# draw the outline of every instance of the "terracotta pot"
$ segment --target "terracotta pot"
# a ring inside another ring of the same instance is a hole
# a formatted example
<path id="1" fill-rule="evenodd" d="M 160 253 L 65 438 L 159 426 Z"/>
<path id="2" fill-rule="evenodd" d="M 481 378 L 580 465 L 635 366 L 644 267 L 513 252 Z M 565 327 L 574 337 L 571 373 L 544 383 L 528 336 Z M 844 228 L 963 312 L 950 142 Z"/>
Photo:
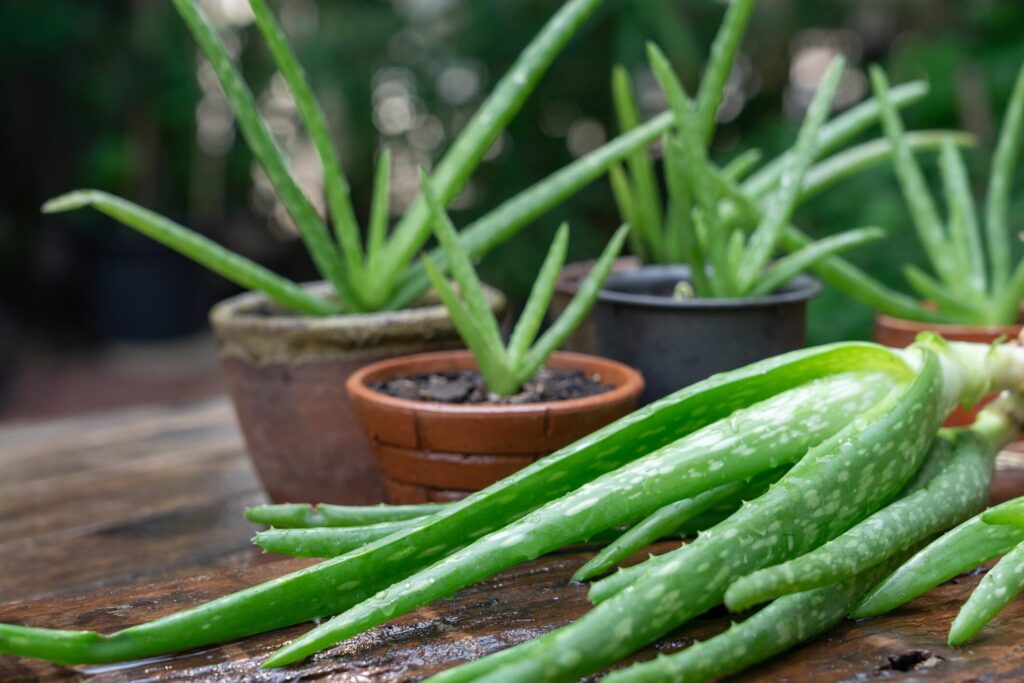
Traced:
<path id="1" fill-rule="evenodd" d="M 552 402 L 510 405 L 457 405 L 397 398 L 369 389 L 369 383 L 401 375 L 477 368 L 475 362 L 467 350 L 420 354 L 373 363 L 352 374 L 346 385 L 360 421 L 373 446 L 374 456 L 386 482 L 389 503 L 409 503 L 458 499 L 507 476 L 535 460 L 573 442 L 634 410 L 644 382 L 639 373 L 623 364 L 597 357 L 558 351 L 549 358 L 548 367 L 559 369 L 580 369 L 614 387 L 611 391 L 590 397 Z"/>
<path id="2" fill-rule="evenodd" d="M 588 274 L 596 262 L 595 260 L 568 263 L 560 272 L 549 309 L 549 319 L 554 320 L 562 313 L 578 290 L 580 281 Z M 562 350 L 594 355 L 598 353 L 596 325 L 591 311 L 563 345 Z M 612 268 L 612 272 L 633 270 L 641 266 L 640 260 L 633 255 L 616 259 Z"/>
<path id="3" fill-rule="evenodd" d="M 221 302 L 212 309 L 210 316 L 228 386 L 253 465 L 270 498 L 276 502 L 327 502 L 345 504 L 374 504 L 384 500 L 384 486 L 346 392 L 345 382 L 353 372 L 377 360 L 419 352 L 463 347 L 445 309 L 431 300 L 402 311 L 317 318 L 292 314 L 281 310 L 260 293 L 246 293 Z M 492 308 L 501 316 L 505 308 L 505 297 L 495 289 L 487 289 Z M 330 290 L 322 284 L 310 287 L 326 293 Z"/>
<path id="4" fill-rule="evenodd" d="M 1021 333 L 1022 325 L 998 326 L 982 326 L 926 323 L 898 318 L 876 313 L 874 338 L 878 343 L 897 348 L 904 348 L 913 343 L 919 333 L 929 331 L 938 333 L 948 340 L 990 344 L 999 338 L 1016 339 Z M 956 408 L 946 421 L 946 426 L 962 426 L 970 424 L 979 410 L 991 397 L 987 397 L 972 409 Z"/>

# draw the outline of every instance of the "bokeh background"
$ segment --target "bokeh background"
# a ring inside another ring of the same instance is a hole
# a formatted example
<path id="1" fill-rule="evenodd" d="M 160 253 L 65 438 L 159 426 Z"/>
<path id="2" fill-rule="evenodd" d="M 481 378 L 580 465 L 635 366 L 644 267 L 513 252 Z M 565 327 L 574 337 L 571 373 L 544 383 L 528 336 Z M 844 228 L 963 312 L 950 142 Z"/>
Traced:
<path id="1" fill-rule="evenodd" d="M 44 217 L 38 207 L 50 196 L 81 186 L 108 189 L 167 215 L 295 279 L 313 278 L 312 266 L 235 129 L 223 95 L 169 2 L 156 1 L 0 0 L 0 380 L 0 420 L 49 415 L 155 400 L 183 400 L 222 392 L 204 316 L 211 303 L 233 293 L 233 287 L 94 212 Z M 787 147 L 826 63 L 839 52 L 852 64 L 839 93 L 840 108 L 867 96 L 866 65 L 881 62 L 895 82 L 924 77 L 932 83 L 930 97 L 905 114 L 910 127 L 965 127 L 982 142 L 970 158 L 976 179 L 983 180 L 997 121 L 1024 55 L 1024 4 L 1002 0 L 761 0 L 731 85 L 712 153 L 721 161 L 753 146 L 770 153 Z M 368 208 L 373 157 L 384 144 L 395 153 L 392 205 L 398 211 L 416 192 L 416 167 L 430 165 L 557 4 L 552 0 L 275 0 L 275 9 L 316 88 L 338 141 L 360 215 Z M 609 0 L 573 41 L 452 208 L 460 224 L 615 135 L 608 84 L 612 64 L 625 63 L 634 73 L 647 114 L 665 107 L 642 57 L 648 39 L 661 43 L 690 87 L 696 83 L 724 6 L 712 0 Z M 882 168 L 821 196 L 800 211 L 797 221 L 815 236 L 866 224 L 887 228 L 889 239 L 850 257 L 888 283 L 902 287 L 901 265 L 922 260 L 890 170 Z M 603 180 L 493 253 L 481 266 L 486 279 L 521 301 L 559 220 L 572 221 L 572 258 L 594 256 L 619 221 Z M 243 0 L 201 0 L 241 63 L 267 117 L 311 194 L 319 188 L 319 167 Z M 870 337 L 870 310 L 828 291 L 812 306 L 811 342 Z M 1024 227 L 1024 192 L 1017 195 L 1014 217 Z"/>

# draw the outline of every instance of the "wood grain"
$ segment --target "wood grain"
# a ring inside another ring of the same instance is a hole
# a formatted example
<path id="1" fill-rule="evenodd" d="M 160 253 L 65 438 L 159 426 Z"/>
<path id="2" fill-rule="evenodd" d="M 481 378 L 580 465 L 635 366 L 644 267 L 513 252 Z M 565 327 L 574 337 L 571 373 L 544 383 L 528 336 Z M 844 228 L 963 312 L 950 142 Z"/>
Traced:
<path id="1" fill-rule="evenodd" d="M 254 528 L 241 517 L 242 507 L 265 501 L 245 456 L 229 405 L 221 401 L 163 407 L 0 429 L 0 603 L 0 621 L 44 626 L 109 631 L 176 611 L 309 564 L 258 554 L 248 543 Z M 272 673 L 258 669 L 258 662 L 274 648 L 309 627 L 301 626 L 173 657 L 108 667 L 69 668 L 28 660 L 0 656 L 0 681 L 48 681 L 87 678 L 91 681 L 256 680 L 409 681 L 526 640 L 569 622 L 588 610 L 584 588 L 567 582 L 573 571 L 591 556 L 590 549 L 577 547 L 513 569 L 344 643 L 302 666 Z M 742 681 L 855 681 L 878 678 L 949 681 L 1024 681 L 1024 600 L 1016 601 L 968 648 L 954 649 L 944 646 L 947 625 L 980 576 L 960 577 L 887 617 L 841 625 L 812 642 L 734 679 Z M 645 658 L 707 638 L 727 627 L 731 616 L 716 610 L 638 655 Z M 1024 494 L 1024 455 L 1004 452 L 994 493 L 1001 498 Z"/>

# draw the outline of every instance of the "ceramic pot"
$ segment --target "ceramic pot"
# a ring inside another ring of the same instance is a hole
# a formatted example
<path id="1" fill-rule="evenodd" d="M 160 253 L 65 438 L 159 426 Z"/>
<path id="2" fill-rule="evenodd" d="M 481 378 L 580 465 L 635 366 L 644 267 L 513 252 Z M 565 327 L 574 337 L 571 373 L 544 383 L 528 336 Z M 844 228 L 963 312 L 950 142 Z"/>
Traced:
<path id="1" fill-rule="evenodd" d="M 646 382 L 642 402 L 650 402 L 716 373 L 730 370 L 805 346 L 806 303 L 821 291 L 820 282 L 806 275 L 799 275 L 776 292 L 766 296 L 734 299 L 674 298 L 672 294 L 676 283 L 690 279 L 690 268 L 684 265 L 648 266 L 613 273 L 609 276 L 593 310 L 596 325 L 598 353 L 641 370 Z"/>
<path id="2" fill-rule="evenodd" d="M 526 404 L 453 404 L 397 398 L 371 389 L 369 383 L 403 375 L 477 368 L 474 358 L 467 350 L 421 354 L 382 361 L 360 369 L 349 377 L 347 388 L 364 431 L 372 443 L 374 456 L 384 477 L 389 503 L 415 503 L 458 499 L 485 487 L 633 411 L 643 386 L 643 380 L 637 371 L 614 361 L 582 354 L 555 352 L 546 366 L 555 369 L 579 369 L 613 387 L 610 391 L 585 398 Z"/>
<path id="3" fill-rule="evenodd" d="M 578 291 L 579 284 L 594 266 L 596 260 L 568 263 L 560 272 L 549 309 L 549 320 L 555 320 L 564 310 Z M 592 310 L 562 346 L 562 350 L 594 355 L 598 355 L 597 336 Z M 634 270 L 642 264 L 636 256 L 627 256 L 616 259 L 611 272 Z"/>
<path id="4" fill-rule="evenodd" d="M 1019 338 L 1023 326 L 1021 324 L 1006 326 L 983 326 L 927 323 L 898 318 L 876 313 L 874 338 L 878 343 L 895 348 L 904 348 L 910 345 L 920 333 L 928 331 L 937 333 L 949 341 L 960 341 L 990 344 L 1001 337 L 1011 340 Z M 949 426 L 964 426 L 972 423 L 977 412 L 991 397 L 987 397 L 976 406 L 970 409 L 958 407 L 950 414 L 945 424 Z"/>
<path id="5" fill-rule="evenodd" d="M 384 486 L 344 387 L 350 375 L 364 366 L 381 359 L 435 350 L 463 347 L 445 308 L 430 300 L 401 311 L 321 317 L 300 316 L 282 310 L 260 293 L 246 293 L 221 302 L 212 309 L 210 316 L 228 386 L 253 465 L 269 497 L 276 502 L 328 502 L 342 504 L 372 504 L 384 501 Z M 495 289 L 486 289 L 492 309 L 501 317 L 505 309 L 505 297 Z M 311 286 L 319 292 L 331 291 L 323 284 Z"/>

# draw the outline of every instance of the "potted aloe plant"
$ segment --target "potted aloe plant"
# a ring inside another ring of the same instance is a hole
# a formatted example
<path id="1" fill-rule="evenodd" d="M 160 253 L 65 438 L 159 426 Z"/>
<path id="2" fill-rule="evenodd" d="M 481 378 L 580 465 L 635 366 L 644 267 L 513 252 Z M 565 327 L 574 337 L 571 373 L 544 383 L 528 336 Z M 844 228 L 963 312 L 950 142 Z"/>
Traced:
<path id="1" fill-rule="evenodd" d="M 1024 66 L 1016 80 L 992 162 L 983 217 L 978 215 L 965 163 L 953 142 L 944 139 L 939 163 L 947 218 L 942 218 L 919 165 L 907 147 L 903 123 L 892 101 L 889 85 L 882 69 L 873 68 L 870 75 L 877 99 L 882 103 L 883 125 L 894 150 L 894 168 L 914 226 L 934 275 L 912 265 L 904 267 L 907 282 L 922 301 L 922 305 L 909 315 L 898 316 L 877 312 L 874 338 L 881 343 L 902 348 L 910 345 L 922 331 L 937 331 L 947 339 L 988 343 L 1002 337 L 1013 339 L 1021 334 L 1021 302 L 1024 297 L 1024 260 L 1013 268 L 1009 221 L 1009 204 L 1012 182 L 1024 132 Z M 968 424 L 976 411 L 959 411 L 951 417 L 952 424 Z"/>
<path id="2" fill-rule="evenodd" d="M 298 229 L 323 282 L 306 285 L 294 283 L 178 224 L 129 201 L 97 190 L 81 190 L 53 199 L 43 209 L 51 213 L 91 206 L 251 291 L 217 305 L 210 315 L 232 397 L 255 468 L 273 500 L 369 503 L 381 500 L 383 488 L 343 387 L 352 371 L 376 359 L 420 351 L 458 347 L 460 342 L 448 313 L 429 292 L 429 279 L 416 257 L 431 235 L 426 207 L 419 197 L 389 231 L 389 154 L 381 153 L 364 239 L 358 224 L 346 180 L 325 119 L 305 75 L 265 0 L 250 0 L 256 23 L 296 104 L 300 118 L 322 162 L 327 206 L 332 230 L 297 183 L 252 94 L 219 37 L 194 0 L 175 0 L 175 5 L 219 79 L 242 134 Z M 601 0 L 567 0 L 515 62 L 433 169 L 439 200 L 446 205 L 451 202 L 566 43 Z M 663 117 L 602 146 L 510 199 L 466 227 L 458 239 L 475 259 L 603 174 L 611 163 L 654 139 L 671 125 L 670 117 Z M 498 291 L 486 290 L 489 309 L 500 314 L 505 301 Z"/>
<path id="3" fill-rule="evenodd" d="M 556 351 L 590 309 L 627 235 L 626 227 L 617 232 L 560 317 L 541 336 L 537 336 L 567 252 L 569 231 L 564 224 L 559 228 L 508 343 L 502 340 L 499 323 L 487 303 L 484 289 L 432 182 L 424 177 L 425 197 L 432 216 L 432 225 L 458 289 L 451 287 L 432 257 L 422 259 L 429 279 L 469 350 L 422 353 L 383 360 L 352 373 L 346 385 L 385 480 L 389 503 L 416 503 L 458 499 L 487 486 L 538 459 L 633 411 L 644 383 L 638 372 L 617 362 L 593 356 Z"/>
<path id="4" fill-rule="evenodd" d="M 594 327 L 579 334 L 570 348 L 596 351 L 641 369 L 648 381 L 644 400 L 653 399 L 706 376 L 804 345 L 806 303 L 821 287 L 802 271 L 810 270 L 844 290 L 859 288 L 875 302 L 891 302 L 892 310 L 903 310 L 907 300 L 873 281 L 836 254 L 882 236 L 877 228 L 860 228 L 814 243 L 790 223 L 798 204 L 850 175 L 878 163 L 892 153 L 890 144 L 882 138 L 842 149 L 879 119 L 878 103 L 868 101 L 826 122 L 843 64 L 833 64 L 812 102 L 793 149 L 762 165 L 757 150 L 748 150 L 720 169 L 706 153 L 728 77 L 755 4 L 754 0 L 736 0 L 726 12 L 696 97 L 691 101 L 661 51 L 653 45 L 649 51 L 651 65 L 676 121 L 676 130 L 663 136 L 662 184 L 648 149 L 638 149 L 608 173 L 621 218 L 631 226 L 630 243 L 635 260 L 620 260 L 600 296 L 592 315 Z M 620 67 L 613 73 L 612 90 L 621 129 L 628 132 L 640 127 L 638 109 L 628 73 Z M 561 297 L 571 293 L 590 264 L 570 264 L 558 283 Z M 924 85 L 912 82 L 894 93 L 896 106 L 905 106 L 924 96 Z M 909 135 L 908 146 L 914 150 L 938 147 L 942 136 L 931 131 Z M 668 193 L 662 204 L 662 185 Z M 962 145 L 966 136 L 953 138 Z"/>

